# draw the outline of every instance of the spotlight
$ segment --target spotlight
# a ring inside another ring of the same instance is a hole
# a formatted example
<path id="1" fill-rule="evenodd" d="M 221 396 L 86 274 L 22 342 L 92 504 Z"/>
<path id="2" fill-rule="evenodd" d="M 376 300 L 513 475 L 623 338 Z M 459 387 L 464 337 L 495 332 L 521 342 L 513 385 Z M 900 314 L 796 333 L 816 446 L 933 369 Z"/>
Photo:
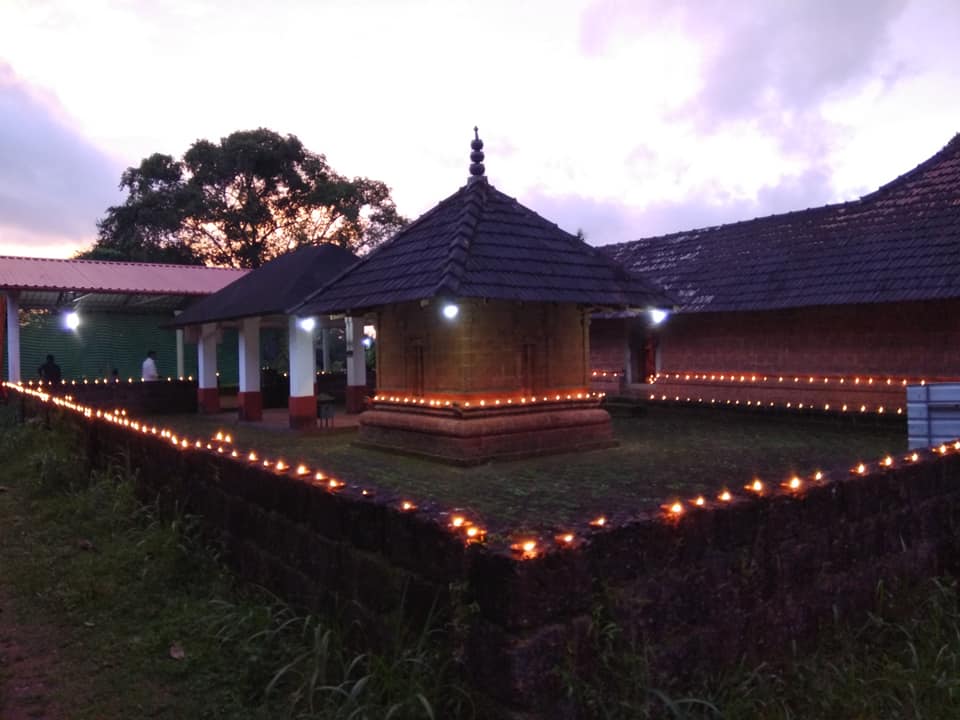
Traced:
<path id="1" fill-rule="evenodd" d="M 662 323 L 668 316 L 668 312 L 661 309 L 654 308 L 649 310 L 650 319 L 653 325 L 658 325 Z"/>
<path id="2" fill-rule="evenodd" d="M 80 320 L 79 316 L 76 312 L 72 311 L 66 314 L 64 318 L 64 323 L 67 328 L 71 330 L 75 330 L 80 326 Z"/>
<path id="3" fill-rule="evenodd" d="M 316 326 L 316 322 L 315 318 L 311 317 L 303 318 L 298 320 L 298 324 L 301 329 L 307 332 L 312 332 Z"/>
<path id="4" fill-rule="evenodd" d="M 442 311 L 443 314 L 446 319 L 451 320 L 455 319 L 458 315 L 459 309 L 458 305 L 451 303 L 447 303 L 449 304 L 444 305 Z"/>
<path id="5" fill-rule="evenodd" d="M 368 336 L 364 336 L 363 340 L 362 338 L 362 343 L 364 347 L 368 349 L 372 346 L 373 342 L 372 338 Z"/>

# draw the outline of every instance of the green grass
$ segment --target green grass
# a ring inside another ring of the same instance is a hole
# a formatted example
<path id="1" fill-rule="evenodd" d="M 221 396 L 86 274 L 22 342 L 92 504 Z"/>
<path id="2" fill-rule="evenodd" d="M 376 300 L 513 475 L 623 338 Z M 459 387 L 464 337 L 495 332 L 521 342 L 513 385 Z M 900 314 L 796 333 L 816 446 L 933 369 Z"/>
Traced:
<path id="1" fill-rule="evenodd" d="M 302 462 L 359 486 L 367 483 L 408 493 L 415 500 L 431 500 L 477 513 L 489 523 L 493 518 L 513 526 L 555 524 L 586 520 L 601 514 L 656 506 L 670 499 L 714 492 L 724 487 L 739 489 L 756 476 L 780 483 L 794 473 L 806 473 L 906 450 L 906 423 L 849 422 L 830 418 L 800 418 L 789 415 L 653 406 L 641 417 L 613 418 L 618 448 L 461 468 L 353 446 L 354 434 L 309 435 L 237 423 L 233 414 L 158 417 L 154 419 L 187 434 L 207 438 L 218 429 L 230 430 L 238 447 L 292 462 Z"/>
<path id="2" fill-rule="evenodd" d="M 0 579 L 21 624 L 44 628 L 47 642 L 24 652 L 56 653 L 57 703 L 72 718 L 304 718 L 385 718 L 472 717 L 471 701 L 457 680 L 457 669 L 436 629 L 425 628 L 418 634 L 396 629 L 393 644 L 378 653 L 364 653 L 363 627 L 346 625 L 337 618 L 302 615 L 265 591 L 243 585 L 219 562 L 215 551 L 201 541 L 196 517 L 163 518 L 134 498 L 132 478 L 121 463 L 105 472 L 86 473 L 69 436 L 34 424 L 13 426 L 11 409 L 0 407 L 0 487 Z"/>
<path id="3" fill-rule="evenodd" d="M 602 613 L 596 614 L 591 635 L 597 659 L 588 677 L 565 677 L 567 689 L 583 716 L 598 720 L 632 720 L 636 718 L 667 718 L 697 720 L 950 720 L 960 717 L 960 606 L 956 579 L 932 579 L 919 587 L 903 588 L 893 592 L 878 586 L 874 611 L 860 627 L 837 626 L 823 630 L 818 645 L 775 663 L 720 669 L 714 678 L 700 678 L 690 687 L 658 688 L 650 685 L 644 650 L 626 645 L 618 627 L 604 620 Z"/>

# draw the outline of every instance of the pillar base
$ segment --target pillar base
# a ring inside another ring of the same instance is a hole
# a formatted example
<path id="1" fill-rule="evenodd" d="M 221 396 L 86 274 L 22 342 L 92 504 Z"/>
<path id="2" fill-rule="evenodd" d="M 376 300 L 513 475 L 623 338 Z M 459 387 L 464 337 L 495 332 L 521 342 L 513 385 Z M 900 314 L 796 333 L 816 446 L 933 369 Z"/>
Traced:
<path id="1" fill-rule="evenodd" d="M 198 407 L 200 412 L 206 414 L 216 413 L 220 411 L 219 391 L 218 388 L 198 388 L 197 394 L 198 400 Z"/>
<path id="2" fill-rule="evenodd" d="M 290 396 L 288 402 L 290 427 L 294 429 L 315 428 L 317 419 L 317 407 L 316 396 L 311 395 L 309 396 L 300 396 L 296 397 Z"/>
<path id="3" fill-rule="evenodd" d="M 262 407 L 262 395 L 260 391 L 238 392 L 238 411 L 240 420 L 249 421 L 261 421 L 263 416 Z"/>
<path id="4" fill-rule="evenodd" d="M 366 409 L 365 402 L 367 395 L 367 385 L 361 385 L 353 386 L 349 385 L 346 388 L 345 400 L 346 402 L 346 414 L 355 414 L 362 413 Z"/>

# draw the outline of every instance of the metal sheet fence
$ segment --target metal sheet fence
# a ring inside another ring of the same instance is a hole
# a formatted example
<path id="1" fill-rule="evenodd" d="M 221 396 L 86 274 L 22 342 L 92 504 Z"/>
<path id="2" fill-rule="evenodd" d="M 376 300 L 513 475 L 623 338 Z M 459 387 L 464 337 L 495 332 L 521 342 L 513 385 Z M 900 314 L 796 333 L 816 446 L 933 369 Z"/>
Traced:
<path id="1" fill-rule="evenodd" d="M 925 385 L 911 385 L 907 387 L 908 439 L 910 449 L 925 447 L 953 440 L 960 437 L 960 383 L 936 383 Z"/>

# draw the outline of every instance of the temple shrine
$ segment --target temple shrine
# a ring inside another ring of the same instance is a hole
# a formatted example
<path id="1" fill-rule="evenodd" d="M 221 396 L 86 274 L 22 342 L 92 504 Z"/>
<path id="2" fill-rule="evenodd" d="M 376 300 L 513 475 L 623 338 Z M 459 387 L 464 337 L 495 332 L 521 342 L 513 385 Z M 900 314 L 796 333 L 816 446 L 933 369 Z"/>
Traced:
<path id="1" fill-rule="evenodd" d="M 628 271 L 591 246 L 494 188 L 485 176 L 483 145 L 475 129 L 468 182 L 454 193 L 292 310 L 298 316 L 342 316 L 376 326 L 377 390 L 368 410 L 360 416 L 359 443 L 469 465 L 489 460 L 597 448 L 615 444 L 609 414 L 600 407 L 601 395 L 590 392 L 589 326 L 591 313 L 601 310 L 671 308 L 675 302 L 654 283 Z"/>

